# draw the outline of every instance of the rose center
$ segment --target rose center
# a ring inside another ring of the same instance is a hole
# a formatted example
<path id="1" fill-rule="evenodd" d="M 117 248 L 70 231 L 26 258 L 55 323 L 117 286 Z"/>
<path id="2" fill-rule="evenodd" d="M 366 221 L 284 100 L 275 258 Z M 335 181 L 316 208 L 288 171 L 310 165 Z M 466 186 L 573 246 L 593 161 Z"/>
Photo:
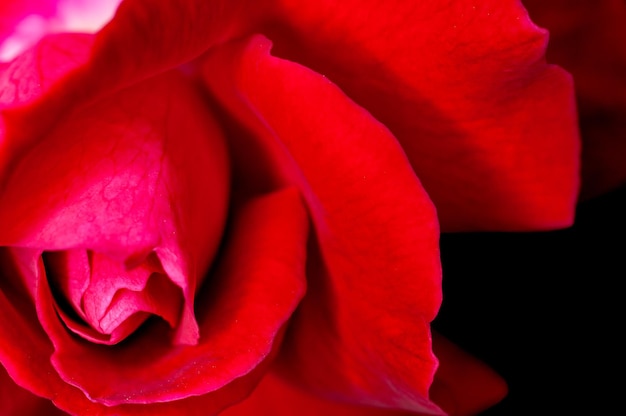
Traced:
<path id="1" fill-rule="evenodd" d="M 49 283 L 55 296 L 57 313 L 71 331 L 93 342 L 110 345 L 118 343 L 130 335 L 150 316 L 157 316 L 165 320 L 173 328 L 177 326 L 183 302 L 183 298 L 180 288 L 174 284 L 164 272 L 156 255 L 150 254 L 140 264 L 131 266 L 101 253 L 79 249 L 44 253 L 43 259 Z"/>

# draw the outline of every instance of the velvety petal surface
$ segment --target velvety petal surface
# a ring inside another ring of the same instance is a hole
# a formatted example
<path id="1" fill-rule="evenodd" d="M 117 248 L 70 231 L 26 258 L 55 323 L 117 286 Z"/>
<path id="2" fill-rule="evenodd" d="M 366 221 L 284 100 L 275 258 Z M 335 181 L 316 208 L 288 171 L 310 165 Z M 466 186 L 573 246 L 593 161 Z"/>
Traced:
<path id="1" fill-rule="evenodd" d="M 317 242 L 309 247 L 307 273 L 310 288 L 290 328 L 281 357 L 284 374 L 322 395 L 347 402 L 420 411 L 436 414 L 440 412 L 426 397 L 436 364 L 430 348 L 429 322 L 435 315 L 441 299 L 438 251 L 438 226 L 433 207 L 414 174 L 406 157 L 390 132 L 325 78 L 297 64 L 269 56 L 270 42 L 261 35 L 247 41 L 228 44 L 208 55 L 204 65 L 204 77 L 210 89 L 247 132 L 230 136 L 234 142 L 248 143 L 247 150 L 261 148 L 262 152 L 254 151 L 256 164 L 263 154 L 273 159 L 276 174 L 285 182 L 295 184 L 302 190 L 315 226 Z M 233 162 L 236 170 L 249 168 Z"/>
<path id="2" fill-rule="evenodd" d="M 330 0 L 303 3 L 296 0 L 279 0 L 279 16 L 265 27 L 277 54 L 299 62 L 330 78 L 392 131 L 404 148 L 417 174 L 436 206 L 443 230 L 514 230 L 547 229 L 569 225 L 572 221 L 578 186 L 579 145 L 571 80 L 563 70 L 546 64 L 543 58 L 548 34 L 532 24 L 518 0 L 491 0 L 478 2 L 465 0 L 420 2 L 363 0 L 338 3 Z"/>
<path id="3" fill-rule="evenodd" d="M 582 197 L 589 197 L 598 195 L 626 183 L 626 77 L 626 4 L 620 0 L 609 0 L 599 1 L 587 0 L 574 2 L 562 0 L 524 0 L 535 23 L 550 30 L 550 41 L 548 45 L 548 60 L 561 65 L 574 76 L 577 97 L 579 106 L 583 143 L 582 166 Z"/>
<path id="4" fill-rule="evenodd" d="M 504 380 L 486 365 L 467 353 L 438 333 L 433 333 L 433 348 L 439 360 L 440 365 L 430 390 L 432 400 L 436 403 L 450 416 L 469 416 L 476 415 L 501 401 L 507 395 L 507 386 Z"/>

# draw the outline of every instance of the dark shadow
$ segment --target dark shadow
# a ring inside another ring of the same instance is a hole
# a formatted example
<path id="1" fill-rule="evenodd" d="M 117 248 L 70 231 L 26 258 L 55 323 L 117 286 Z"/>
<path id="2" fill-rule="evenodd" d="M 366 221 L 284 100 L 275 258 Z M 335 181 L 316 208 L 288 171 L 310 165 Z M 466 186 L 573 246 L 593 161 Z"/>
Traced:
<path id="1" fill-rule="evenodd" d="M 486 412 L 483 416 L 543 414 L 611 414 L 622 406 L 614 376 L 619 377 L 618 362 L 625 347 L 620 335 L 623 324 L 624 306 L 621 282 L 626 275 L 626 188 L 608 195 L 579 205 L 576 224 L 573 228 L 557 232 L 518 234 L 509 233 L 457 234 L 443 235 L 442 242 L 445 299 L 435 328 L 490 365 L 506 379 L 510 389 L 509 396 L 499 405 Z"/>

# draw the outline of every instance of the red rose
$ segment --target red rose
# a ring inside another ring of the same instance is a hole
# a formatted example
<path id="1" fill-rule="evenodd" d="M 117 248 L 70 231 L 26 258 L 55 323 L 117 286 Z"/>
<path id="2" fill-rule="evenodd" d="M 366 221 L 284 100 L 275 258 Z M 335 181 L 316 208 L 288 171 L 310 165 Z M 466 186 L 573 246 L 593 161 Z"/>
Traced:
<path id="1" fill-rule="evenodd" d="M 434 348 L 442 363 L 437 375 L 429 325 L 440 306 L 439 222 L 444 231 L 550 229 L 571 224 L 577 190 L 578 146 L 571 83 L 565 72 L 543 61 L 547 34 L 532 24 L 518 1 L 392 2 L 186 1 L 129 0 L 122 3 L 113 20 L 98 33 L 49 35 L 0 69 L 0 231 L 0 361 L 8 374 L 0 384 L 7 393 L 14 383 L 72 414 L 107 415 L 163 414 L 168 415 L 215 414 L 247 397 L 258 386 L 249 399 L 226 410 L 226 414 L 329 414 L 432 414 L 477 412 L 506 391 L 499 378 L 436 335 Z M 41 405 L 21 390 L 25 408 L 11 399 L 1 402 L 23 413 Z"/>

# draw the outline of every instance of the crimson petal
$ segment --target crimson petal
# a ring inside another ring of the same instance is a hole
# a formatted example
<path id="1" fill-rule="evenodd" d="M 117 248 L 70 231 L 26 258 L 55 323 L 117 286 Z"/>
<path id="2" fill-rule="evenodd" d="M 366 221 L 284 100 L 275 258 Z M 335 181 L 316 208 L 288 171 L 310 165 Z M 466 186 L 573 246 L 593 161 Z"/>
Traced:
<path id="1" fill-rule="evenodd" d="M 269 55 L 270 42 L 261 35 L 243 42 L 227 44 L 208 55 L 204 68 L 205 81 L 238 122 L 252 131 L 247 149 L 261 146 L 275 161 L 275 174 L 301 188 L 314 221 L 319 247 L 310 248 L 307 275 L 312 288 L 294 320 L 282 356 L 284 373 L 322 394 L 350 402 L 436 413 L 438 409 L 427 400 L 427 392 L 436 364 L 430 349 L 429 323 L 435 315 L 441 299 L 437 220 L 433 208 L 397 142 L 387 129 L 322 76 L 296 64 Z M 241 141 L 241 135 L 233 135 L 232 140 Z"/>

